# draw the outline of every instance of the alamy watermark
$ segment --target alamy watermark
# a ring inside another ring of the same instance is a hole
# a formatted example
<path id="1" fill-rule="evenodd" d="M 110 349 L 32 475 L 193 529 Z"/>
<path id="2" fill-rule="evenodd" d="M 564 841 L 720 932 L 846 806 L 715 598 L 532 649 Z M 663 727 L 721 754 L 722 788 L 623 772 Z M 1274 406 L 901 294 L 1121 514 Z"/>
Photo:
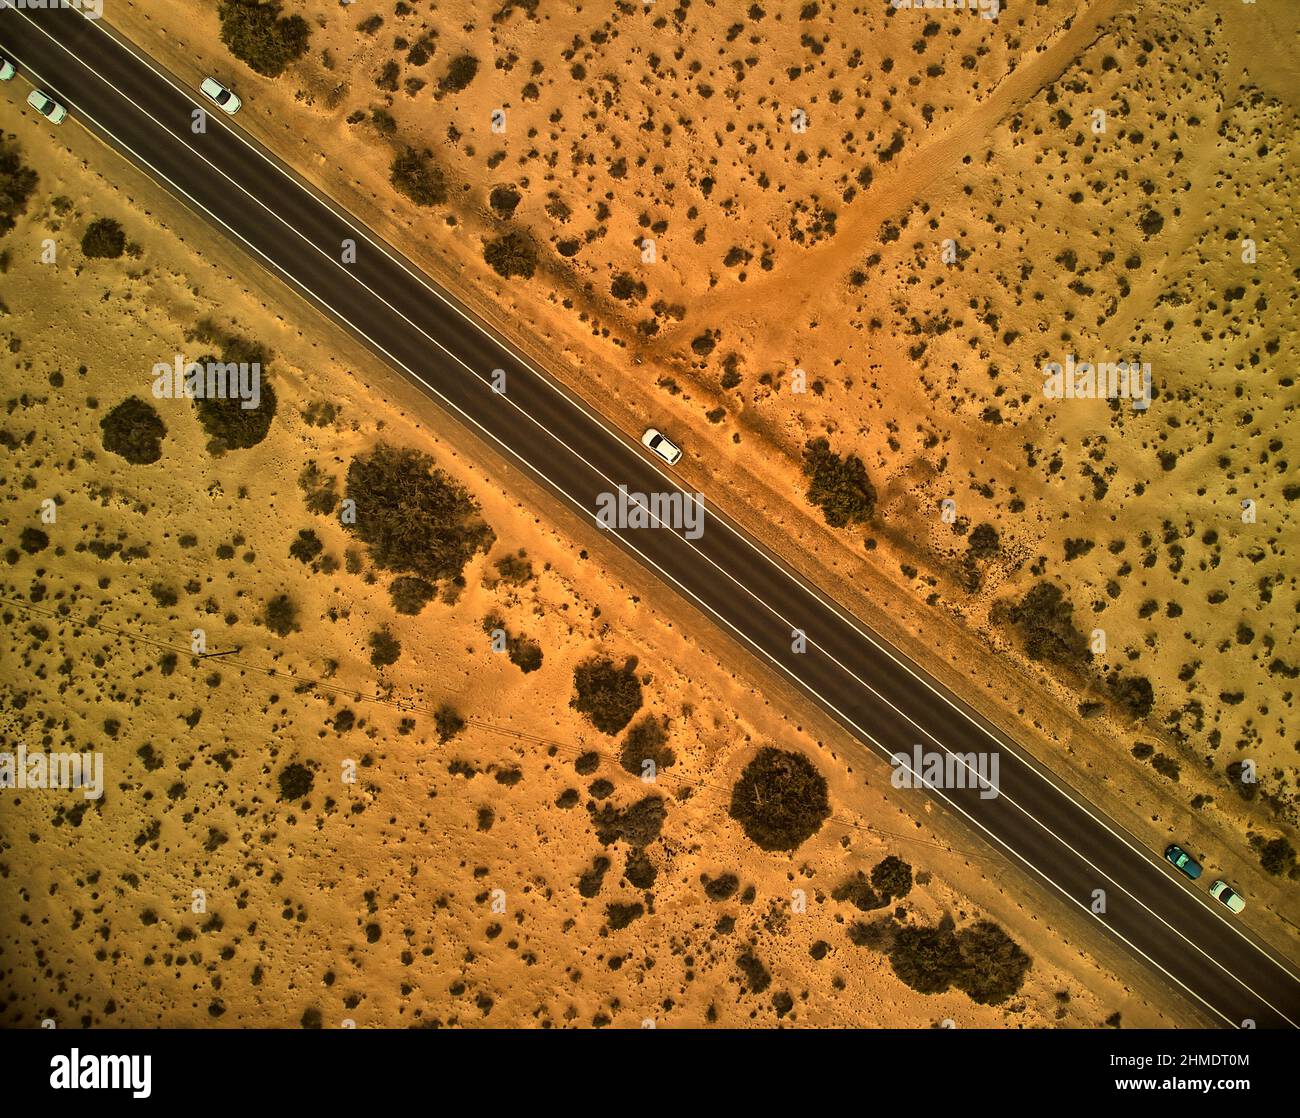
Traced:
<path id="1" fill-rule="evenodd" d="M 913 746 L 912 753 L 896 752 L 891 757 L 892 768 L 891 783 L 894 788 L 978 789 L 980 799 L 992 799 L 998 797 L 1000 756 L 997 752 L 987 753 L 957 753 L 946 750 L 926 750 L 918 744 Z"/>
<path id="2" fill-rule="evenodd" d="M 600 526 L 608 530 L 628 528 L 665 527 L 681 532 L 686 539 L 697 540 L 703 534 L 704 514 L 703 493 L 688 494 L 681 491 L 645 493 L 630 491 L 625 485 L 620 485 L 615 493 L 606 492 L 598 495 L 596 518 Z"/>
<path id="3" fill-rule="evenodd" d="M 28 752 L 25 744 L 19 743 L 16 752 L 0 752 L 0 789 L 81 789 L 86 799 L 97 800 L 104 794 L 104 757 L 102 753 Z"/>
<path id="4" fill-rule="evenodd" d="M 1105 363 L 1076 362 L 1075 355 L 1069 354 L 1063 364 L 1053 361 L 1043 366 L 1044 385 L 1043 392 L 1047 399 L 1132 399 L 1134 411 L 1144 411 L 1149 408 L 1152 400 L 1152 380 L 1150 363 L 1125 362 Z"/>
<path id="5" fill-rule="evenodd" d="M 255 410 L 260 404 L 261 365 L 256 362 L 223 362 L 212 360 L 204 362 L 187 362 L 183 355 L 177 354 L 171 364 L 159 363 L 154 366 L 152 392 L 155 399 L 238 399 L 243 410 Z"/>
<path id="6" fill-rule="evenodd" d="M 923 9 L 927 10 L 942 9 L 953 9 L 977 11 L 980 17 L 989 20 L 995 20 L 1001 11 L 1001 0 L 891 0 L 891 6 L 896 10 Z"/>
<path id="7" fill-rule="evenodd" d="M 0 0 L 0 9 L 9 8 L 14 9 L 37 10 L 72 9 L 80 12 L 89 19 L 98 19 L 102 17 L 103 7 L 103 0 Z"/>

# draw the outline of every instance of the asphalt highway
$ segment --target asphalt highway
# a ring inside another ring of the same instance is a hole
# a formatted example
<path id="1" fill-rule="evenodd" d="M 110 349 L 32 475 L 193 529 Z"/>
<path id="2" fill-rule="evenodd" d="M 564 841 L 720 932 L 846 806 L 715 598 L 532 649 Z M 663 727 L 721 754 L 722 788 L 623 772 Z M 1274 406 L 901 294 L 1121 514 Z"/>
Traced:
<path id="1" fill-rule="evenodd" d="M 594 518 L 600 497 L 623 485 L 640 494 L 674 492 L 678 483 L 637 444 L 639 432 L 618 432 L 591 407 L 570 397 L 365 227 L 297 182 L 199 94 L 74 10 L 0 10 L 0 49 L 18 62 L 19 78 L 0 86 L 6 113 L 34 113 L 24 102 L 30 84 L 38 84 L 70 108 L 69 118 L 50 132 L 86 126 L 247 250 L 251 260 L 281 276 L 484 440 L 582 513 Z M 940 685 L 713 511 L 706 494 L 707 519 L 698 540 L 666 526 L 617 529 L 610 536 L 729 635 L 803 690 L 881 760 L 876 779 L 887 777 L 889 754 L 923 748 L 956 756 L 999 754 L 999 796 L 987 798 L 978 787 L 928 792 L 992 846 L 1080 909 L 1213 1022 L 1232 1027 L 1296 1027 L 1300 1020 L 1300 977 L 1207 895 L 1208 878 L 1191 883 L 1137 841 L 976 720 Z M 191 131 L 194 108 L 211 109 L 205 133 Z M 142 359 L 137 383 L 146 387 L 155 356 Z M 344 241 L 357 244 L 356 263 L 342 264 Z M 504 393 L 494 389 L 494 370 L 505 370 Z"/>

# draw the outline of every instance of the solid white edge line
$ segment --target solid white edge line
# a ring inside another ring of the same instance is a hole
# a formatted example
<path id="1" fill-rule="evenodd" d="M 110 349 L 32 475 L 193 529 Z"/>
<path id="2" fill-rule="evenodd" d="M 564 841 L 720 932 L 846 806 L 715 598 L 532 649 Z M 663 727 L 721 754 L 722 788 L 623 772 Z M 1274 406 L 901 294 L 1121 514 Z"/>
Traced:
<path id="1" fill-rule="evenodd" d="M 356 334 L 361 337 L 375 349 L 382 353 L 393 363 L 400 367 L 435 394 L 454 410 L 493 441 L 521 462 L 530 471 L 541 477 L 554 489 L 562 495 L 575 507 L 586 515 L 592 516 L 594 520 L 596 516 L 569 493 L 564 490 L 536 467 L 525 460 L 451 401 L 403 362 L 391 354 L 381 345 L 357 327 L 347 317 L 322 300 L 296 279 L 253 245 L 235 230 L 229 226 L 190 195 L 178 184 L 172 181 L 152 164 L 123 141 L 109 129 L 100 124 L 96 118 L 83 110 L 78 111 L 97 126 L 104 133 L 110 136 L 128 152 L 156 175 L 171 186 L 206 214 L 209 218 L 221 225 L 237 239 L 269 263 L 293 285 L 306 294 L 312 301 L 321 305 L 347 325 Z M 303 234 L 272 210 L 263 202 L 209 160 L 200 152 L 184 142 L 183 138 L 173 133 L 141 106 L 131 103 L 140 113 L 149 119 L 162 131 L 184 146 L 195 156 L 240 190 L 278 220 L 288 229 L 325 258 L 344 271 L 344 274 L 368 292 L 378 301 L 387 306 L 395 314 L 410 325 L 412 329 L 428 339 L 478 380 L 483 380 L 483 377 L 415 323 L 403 313 L 395 308 L 354 274 L 344 268 L 341 263 L 314 244 Z M 645 563 L 652 567 L 667 581 L 676 587 L 689 598 L 693 599 L 708 613 L 711 614 L 725 626 L 735 632 L 745 643 L 749 643 L 757 651 L 778 667 L 781 670 L 803 689 L 817 698 L 824 708 L 834 712 L 847 725 L 853 727 L 864 739 L 878 748 L 887 760 L 894 756 L 894 751 L 889 750 L 881 743 L 863 729 L 851 718 L 764 650 L 759 645 L 734 626 L 623 537 L 617 537 Z M 1284 1013 L 1274 1006 L 1265 998 L 1249 986 L 1238 976 L 1212 956 L 1205 952 L 1201 946 L 1185 936 L 1162 917 L 1149 908 L 1142 899 L 1130 893 L 1118 884 L 1113 879 L 1088 859 L 1073 849 L 1040 820 L 1012 798 L 1001 794 L 1000 797 L 1017 809 L 1064 848 L 1070 851 L 1092 869 L 1102 878 L 1114 885 L 1119 893 L 1129 897 L 1153 917 L 1230 977 L 1252 995 L 1279 1015 L 1284 1020 L 1295 1027 L 1296 1024 Z M 955 753 L 912 719 L 906 712 L 900 710 L 872 688 L 866 681 L 863 680 L 854 672 L 815 642 L 810 641 L 829 660 L 879 700 L 912 725 L 941 749 L 959 760 L 967 769 L 969 766 L 960 754 Z M 1065 890 L 1026 858 L 992 833 L 981 823 L 970 815 L 958 804 L 944 795 L 941 789 L 933 789 L 945 803 L 947 803 L 958 811 L 972 823 L 991 838 L 1021 860 L 1043 879 L 1051 884 L 1069 899 L 1086 912 L 1092 911 L 1082 902 L 1075 900 Z M 1234 1027 L 1238 1026 L 1216 1008 L 1206 1002 L 1197 994 L 1181 982 L 1119 933 L 1102 923 L 1104 927 L 1139 955 L 1146 959 L 1154 967 L 1164 973 L 1171 981 L 1181 987 Z M 794 627 L 774 609 L 718 565 L 706 555 L 694 548 L 702 558 L 736 585 L 770 613 L 788 626 Z M 32 21 L 38 30 L 62 50 L 110 87 L 112 84 L 82 59 Z M 503 394 L 498 394 L 506 398 L 508 403 L 537 427 L 548 434 L 559 445 L 565 445 L 555 436 L 545 426 Z M 613 485 L 612 480 L 573 448 L 564 447 L 585 464 L 592 471 Z M 1059 788 L 1056 789 L 1076 804 L 1074 804 L 1105 828 L 1105 822 L 1095 818 L 1083 805 L 1080 805 Z M 520 363 L 527 367 L 542 379 L 545 379 L 525 360 Z M 494 344 L 499 344 L 496 339 L 482 331 L 481 327 L 471 321 Z M 34 75 L 38 71 L 23 63 Z M 1038 770 L 1026 765 L 1034 773 L 1039 776 Z M 395 264 L 401 263 L 390 256 L 388 257 Z M 1000 746 L 1002 743 L 995 738 L 991 739 Z M 1256 946 L 1243 936 L 1244 942 L 1251 943 L 1251 946 Z M 1273 961 L 1270 954 L 1265 954 L 1265 958 Z M 776 568 L 788 576 L 788 573 L 779 567 Z M 1020 759 L 1014 750 L 1008 750 Z M 744 540 L 745 538 L 737 533 L 738 538 Z M 690 497 L 678 487 L 678 491 Z M 656 467 L 656 472 L 664 476 Z M 960 708 L 952 708 L 961 713 Z M 1120 835 L 1114 835 L 1123 841 Z M 806 591 L 809 587 L 803 586 Z M 599 521 L 595 523 L 600 527 Z M 123 96 L 124 100 L 130 100 Z M 68 99 L 71 105 L 72 99 Z M 830 603 L 822 603 L 830 606 Z M 989 736 L 986 729 L 984 732 Z M 669 527 L 661 524 L 660 526 Z"/>

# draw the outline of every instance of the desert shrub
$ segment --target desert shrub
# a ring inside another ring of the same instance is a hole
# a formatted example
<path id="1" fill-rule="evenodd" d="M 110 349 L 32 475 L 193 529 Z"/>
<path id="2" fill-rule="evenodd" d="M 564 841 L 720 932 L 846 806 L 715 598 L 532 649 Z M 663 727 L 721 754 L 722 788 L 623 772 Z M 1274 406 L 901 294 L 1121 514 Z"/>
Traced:
<path id="1" fill-rule="evenodd" d="M 301 529 L 290 546 L 289 551 L 290 556 L 305 564 L 315 559 L 323 551 L 323 544 L 313 529 Z"/>
<path id="2" fill-rule="evenodd" d="M 543 662 L 543 654 L 540 645 L 526 636 L 510 635 L 506 629 L 504 620 L 494 612 L 483 621 L 483 630 L 490 635 L 499 630 L 505 634 L 505 650 L 509 659 L 525 674 L 537 670 Z"/>
<path id="3" fill-rule="evenodd" d="M 616 931 L 626 927 L 634 920 L 643 915 L 645 910 L 644 905 L 638 902 L 630 903 L 611 903 L 606 906 L 606 917 L 609 928 Z"/>
<path id="4" fill-rule="evenodd" d="M 232 394 L 224 398 L 195 398 L 194 403 L 199 420 L 210 440 L 207 449 L 216 456 L 233 449 L 247 449 L 260 443 L 266 436 L 276 412 L 277 403 L 275 393 L 264 374 L 273 354 L 260 343 L 226 331 L 206 318 L 196 326 L 193 335 L 196 340 L 221 347 L 220 363 L 253 365 L 257 374 L 259 396 L 256 408 L 245 408 L 243 400 Z M 219 360 L 209 353 L 197 359 L 199 365 Z"/>
<path id="5" fill-rule="evenodd" d="M 1116 672 L 1107 678 L 1107 687 L 1114 702 L 1135 718 L 1145 718 L 1152 710 L 1154 703 L 1154 695 L 1152 685 L 1146 677 L 1136 676 L 1121 677 Z"/>
<path id="6" fill-rule="evenodd" d="M 898 857 L 890 855 L 886 857 L 873 868 L 871 875 L 872 884 L 888 901 L 904 897 L 911 891 L 913 884 L 912 867 Z"/>
<path id="7" fill-rule="evenodd" d="M 831 891 L 832 899 L 839 901 L 848 901 L 863 912 L 885 907 L 888 903 L 888 898 L 879 894 L 862 870 L 857 872 Z"/>
<path id="8" fill-rule="evenodd" d="M 604 877 L 611 865 L 610 859 L 602 855 L 596 855 L 593 860 L 591 868 L 583 873 L 579 879 L 579 895 L 585 898 L 595 897 L 600 891 Z"/>
<path id="9" fill-rule="evenodd" d="M 454 58 L 450 64 L 447 73 L 439 80 L 439 89 L 444 92 L 458 92 L 466 88 L 477 74 L 479 66 L 478 60 L 471 55 L 463 54 Z"/>
<path id="10" fill-rule="evenodd" d="M 711 900 L 718 902 L 728 900 L 738 891 L 740 883 L 739 878 L 733 873 L 725 872 L 712 879 L 706 874 L 700 874 L 700 880 L 706 894 Z"/>
<path id="11" fill-rule="evenodd" d="M 126 241 L 125 234 L 121 226 L 116 220 L 109 218 L 100 218 L 90 224 L 82 237 L 81 246 L 84 256 L 95 258 L 120 258 L 125 250 Z"/>
<path id="12" fill-rule="evenodd" d="M 1031 958 L 1015 943 L 999 925 L 989 921 L 980 921 L 958 933 L 956 939 L 961 959 L 961 968 L 954 983 L 974 1001 L 980 1004 L 994 1005 L 1002 1003 L 1019 991 L 1032 962 Z"/>
<path id="13" fill-rule="evenodd" d="M 826 438 L 807 441 L 803 458 L 803 473 L 809 480 L 807 500 L 821 509 L 827 524 L 834 528 L 867 521 L 875 510 L 876 494 L 861 460 L 854 454 L 844 458 L 832 452 Z"/>
<path id="14" fill-rule="evenodd" d="M 419 205 L 428 207 L 444 203 L 448 199 L 445 178 L 441 168 L 431 162 L 428 154 L 407 146 L 395 156 L 390 171 L 390 182 L 402 194 Z"/>
<path id="15" fill-rule="evenodd" d="M 265 439 L 276 411 L 277 401 L 270 384 L 264 378 L 260 385 L 260 397 L 257 408 L 245 408 L 238 397 L 214 398 L 195 398 L 194 403 L 201 426 L 209 437 L 208 450 L 216 456 L 230 450 L 251 448 Z M 201 364 L 214 359 L 208 356 L 199 359 Z"/>
<path id="16" fill-rule="evenodd" d="M 653 760 L 656 774 L 671 766 L 676 760 L 673 750 L 667 746 L 667 719 L 646 715 L 629 729 L 624 739 L 620 756 L 620 763 L 624 770 L 635 775 L 641 775 L 645 760 Z"/>
<path id="17" fill-rule="evenodd" d="M 499 185 L 493 188 L 489 196 L 489 202 L 492 209 L 499 217 L 510 218 L 521 200 L 521 195 L 514 187 L 506 185 Z"/>
<path id="18" fill-rule="evenodd" d="M 1264 843 L 1260 848 L 1260 860 L 1262 868 L 1271 875 L 1281 875 L 1290 874 L 1296 865 L 1296 851 L 1288 839 L 1283 835 Z"/>
<path id="19" fill-rule="evenodd" d="M 975 559 L 981 559 L 990 558 L 998 554 L 1000 547 L 999 537 L 995 528 L 987 523 L 981 523 L 972 530 L 968 538 L 968 554 Z"/>
<path id="20" fill-rule="evenodd" d="M 578 665 L 574 672 L 574 686 L 576 694 L 570 705 L 581 713 L 598 729 L 611 736 L 621 732 L 642 705 L 642 692 L 640 683 L 635 673 L 636 661 L 630 657 L 620 669 L 609 658 L 593 658 Z"/>
<path id="21" fill-rule="evenodd" d="M 298 483 L 304 494 L 304 501 L 308 511 L 318 515 L 330 515 L 334 510 L 338 501 L 336 489 L 338 481 L 331 475 L 325 474 L 314 460 L 308 462 L 299 475 Z"/>
<path id="22" fill-rule="evenodd" d="M 118 454 L 132 464 L 150 464 L 161 459 L 161 442 L 166 434 L 166 428 L 153 406 L 140 398 L 132 396 L 121 402 L 101 420 L 102 442 L 105 450 Z"/>
<path id="23" fill-rule="evenodd" d="M 424 579 L 411 576 L 401 576 L 394 580 L 390 587 L 390 596 L 395 610 L 399 613 L 410 615 L 418 614 L 433 597 L 436 591 L 435 587 Z"/>
<path id="24" fill-rule="evenodd" d="M 622 811 L 608 802 L 598 811 L 592 811 L 592 820 L 598 840 L 605 846 L 621 840 L 636 848 L 643 848 L 658 838 L 666 817 L 666 810 L 662 796 L 647 796 Z"/>
<path id="25" fill-rule="evenodd" d="M 527 279 L 533 275 L 537 263 L 535 246 L 527 235 L 519 231 L 512 231 L 485 243 L 483 253 L 485 261 L 503 278 L 510 278 L 517 275 Z"/>
<path id="26" fill-rule="evenodd" d="M 730 815 L 741 824 L 747 836 L 763 850 L 792 850 L 818 831 L 830 812 L 826 781 L 811 762 L 801 753 L 780 750 L 771 746 L 762 748 L 745 768 L 732 791 Z"/>
<path id="27" fill-rule="evenodd" d="M 14 228 L 17 218 L 26 212 L 27 203 L 37 185 L 39 177 L 36 172 L 22 163 L 21 148 L 0 138 L 0 237 Z"/>
<path id="28" fill-rule="evenodd" d="M 431 583 L 461 577 L 464 567 L 477 552 L 489 550 L 495 538 L 490 527 L 480 518 L 479 509 L 468 493 L 435 467 L 431 458 L 414 450 L 396 448 L 380 442 L 372 452 L 354 457 L 347 472 L 347 495 L 356 503 L 356 523 L 346 526 L 369 546 L 374 563 L 384 569 L 410 572 Z"/>
<path id="29" fill-rule="evenodd" d="M 1064 666 L 1078 666 L 1091 658 L 1085 635 L 1074 625 L 1072 604 L 1057 585 L 1041 580 L 1031 588 L 1020 602 L 1008 611 L 1008 616 L 1020 631 L 1025 642 L 1027 655 L 1033 660 L 1042 660 Z"/>
<path id="30" fill-rule="evenodd" d="M 278 2 L 262 3 L 257 0 L 223 0 L 218 8 L 222 41 L 232 53 L 257 73 L 270 77 L 277 77 L 288 64 L 302 56 L 307 50 L 311 31 L 306 21 L 298 15 L 280 17 L 281 7 Z"/>
<path id="31" fill-rule="evenodd" d="M 635 888 L 646 890 L 652 888 L 657 877 L 657 868 L 643 849 L 638 848 L 630 851 L 627 856 L 624 872 L 624 877 Z"/>
<path id="32" fill-rule="evenodd" d="M 466 722 L 454 708 L 447 704 L 441 704 L 434 716 L 435 726 L 440 742 L 444 743 L 455 737 L 464 729 Z"/>
<path id="33" fill-rule="evenodd" d="M 1151 760 L 1152 767 L 1159 773 L 1174 782 L 1178 782 L 1180 778 L 1180 767 L 1178 761 L 1162 753 L 1156 753 Z"/>
<path id="34" fill-rule="evenodd" d="M 293 800 L 300 799 L 309 794 L 313 786 L 314 778 L 312 771 L 304 765 L 295 762 L 288 765 L 281 771 L 278 777 L 281 798 L 285 800 Z"/>
<path id="35" fill-rule="evenodd" d="M 280 637 L 284 637 L 299 628 L 297 620 L 298 613 L 296 605 L 284 594 L 280 594 L 269 601 L 265 607 L 264 622 L 267 628 Z"/>
<path id="36" fill-rule="evenodd" d="M 767 989 L 771 982 L 771 974 L 758 958 L 751 952 L 747 951 L 738 958 L 736 966 L 744 973 L 750 993 L 761 993 Z"/>
<path id="37" fill-rule="evenodd" d="M 373 666 L 381 668 L 395 663 L 399 658 L 401 653 L 401 644 L 385 626 L 372 633 L 369 638 L 369 644 L 371 649 L 370 660 Z"/>
<path id="38" fill-rule="evenodd" d="M 525 551 L 521 549 L 516 553 L 507 555 L 497 560 L 494 565 L 501 580 L 513 586 L 521 586 L 530 581 L 535 577 L 531 562 L 528 559 Z"/>
<path id="39" fill-rule="evenodd" d="M 29 555 L 36 554 L 49 546 L 49 538 L 47 533 L 34 527 L 28 526 L 22 529 L 19 541 L 21 549 Z"/>
<path id="40" fill-rule="evenodd" d="M 932 994 L 942 993 L 953 984 L 963 966 L 962 954 L 955 933 L 948 927 L 909 927 L 900 928 L 895 936 L 889 955 L 891 965 L 895 973 L 905 984 L 921 993 Z"/>

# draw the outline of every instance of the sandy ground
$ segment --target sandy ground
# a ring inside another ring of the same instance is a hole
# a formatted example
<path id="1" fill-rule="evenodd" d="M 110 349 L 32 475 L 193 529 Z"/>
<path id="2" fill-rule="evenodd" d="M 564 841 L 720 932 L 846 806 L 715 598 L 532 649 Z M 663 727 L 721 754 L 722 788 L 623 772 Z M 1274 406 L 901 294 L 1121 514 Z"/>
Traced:
<path id="1" fill-rule="evenodd" d="M 1293 401 L 1295 280 L 1284 247 L 1295 238 L 1287 198 L 1296 127 L 1296 12 L 1275 7 L 1110 0 L 1019 5 L 993 23 L 963 12 L 873 14 L 838 3 L 585 8 L 547 3 L 506 5 L 491 15 L 477 5 L 289 4 L 313 25 L 311 53 L 276 80 L 260 79 L 220 47 L 213 4 L 124 1 L 113 20 L 187 81 L 214 71 L 247 96 L 241 121 L 307 177 L 378 228 L 630 432 L 657 424 L 689 448 L 682 479 L 717 496 L 725 509 L 1012 734 L 1153 849 L 1179 840 L 1257 901 L 1246 919 L 1286 952 L 1300 947 L 1295 879 L 1266 876 L 1254 848 L 1282 835 L 1297 843 L 1296 603 L 1294 470 L 1286 453 Z M 998 611 L 1043 578 L 1064 588 L 1083 632 L 1106 641 L 1088 677 L 1065 677 L 1031 661 Z M 805 501 L 798 457 L 807 438 L 821 436 L 865 461 L 880 498 L 872 524 L 831 531 Z M 1043 397 L 1043 365 L 1067 359 L 1149 362 L 1156 397 L 1150 409 Z M 448 177 L 449 203 L 422 211 L 388 186 L 392 152 L 406 144 L 427 148 Z M 502 281 L 483 262 L 483 244 L 507 230 L 526 230 L 540 248 L 535 277 Z M 1110 670 L 1146 677 L 1155 692 L 1152 714 L 1137 723 L 1105 705 L 1098 680 Z M 982 563 L 978 591 L 962 580 L 963 533 L 983 522 L 997 529 L 1000 554 Z M 480 67 L 465 90 L 439 91 L 452 59 L 468 52 Z M 1253 761 L 1261 793 L 1247 800 L 1228 766 Z M 508 219 L 491 202 L 495 187 L 514 189 L 520 201 Z M 396 93 L 377 87 L 389 62 L 397 64 Z M 391 135 L 371 124 L 376 108 L 392 116 Z"/>
<path id="2" fill-rule="evenodd" d="M 859 773 L 852 744 L 746 673 L 732 651 L 700 648 L 680 616 L 655 608 L 597 535 L 500 475 L 481 451 L 335 330 L 78 127 L 51 133 L 5 100 L 0 128 L 15 136 L 41 181 L 28 213 L 0 244 L 9 254 L 0 331 L 5 353 L 0 525 L 8 550 L 24 528 L 40 524 L 48 546 L 5 554 L 1 730 L 6 748 L 103 751 L 108 790 L 92 804 L 76 792 L 4 792 L 0 804 L 0 1021 L 17 1026 L 277 1025 L 673 1025 L 1096 1026 L 1118 1013 L 1124 1025 L 1174 1024 L 1183 1013 L 1093 958 L 1056 905 L 917 799 L 883 795 L 884 779 Z M 410 618 L 394 613 L 384 575 L 336 521 L 308 512 L 297 479 L 309 461 L 335 477 L 379 440 L 424 450 L 479 503 L 497 543 L 466 570 L 466 586 Z M 893 852 L 912 864 L 919 883 L 897 909 L 905 922 L 999 920 L 1035 959 L 1023 991 L 1002 1007 L 979 1006 L 957 991 L 926 997 L 902 985 L 884 957 L 847 939 L 858 911 L 829 895 L 848 876 Z M 278 412 L 264 443 L 214 459 L 188 401 L 155 401 L 167 430 L 156 465 L 132 465 L 101 447 L 99 420 L 124 397 L 149 395 L 152 365 L 194 350 L 187 334 L 205 317 L 269 345 Z M 832 818 L 791 856 L 758 852 L 727 814 L 730 784 L 761 743 L 805 752 L 829 779 Z M 570 709 L 573 665 L 594 652 L 637 657 L 648 712 L 668 717 L 676 762 L 651 790 L 617 765 L 617 744 Z M 656 880 L 629 882 L 627 843 L 600 844 L 586 805 L 630 805 L 649 793 L 665 796 L 667 822 L 647 851 Z M 481 622 L 492 612 L 542 645 L 544 665 L 528 676 L 488 649 Z M 135 247 L 117 262 L 83 258 L 79 236 L 98 216 L 118 219 Z M 299 630 L 279 639 L 259 623 L 267 600 L 284 592 L 299 606 Z M 382 623 L 402 642 L 401 658 L 380 672 L 369 663 L 367 638 Z M 494 562 L 524 548 L 536 577 L 517 587 L 496 578 Z M 283 800 L 278 777 L 292 763 L 310 768 L 314 784 L 305 799 Z M 430 712 L 450 702 L 469 722 L 459 736 L 440 744 Z M 769 989 L 747 993 L 736 960 L 749 951 L 772 973 Z M 302 528 L 315 529 L 325 548 L 313 569 L 289 557 Z M 740 883 L 732 899 L 709 901 L 699 878 L 732 872 Z M 611 861 L 598 893 L 584 897 L 578 883 L 599 855 Z M 644 906 L 628 928 L 609 927 L 608 903 Z M 194 627 L 205 628 L 214 660 L 187 655 Z M 304 417 L 324 401 L 339 409 L 323 427 Z M 38 260 L 46 238 L 57 246 L 56 265 Z M 53 524 L 38 518 L 44 501 L 56 503 Z M 807 912 L 792 912 L 793 890 L 806 895 Z"/>

